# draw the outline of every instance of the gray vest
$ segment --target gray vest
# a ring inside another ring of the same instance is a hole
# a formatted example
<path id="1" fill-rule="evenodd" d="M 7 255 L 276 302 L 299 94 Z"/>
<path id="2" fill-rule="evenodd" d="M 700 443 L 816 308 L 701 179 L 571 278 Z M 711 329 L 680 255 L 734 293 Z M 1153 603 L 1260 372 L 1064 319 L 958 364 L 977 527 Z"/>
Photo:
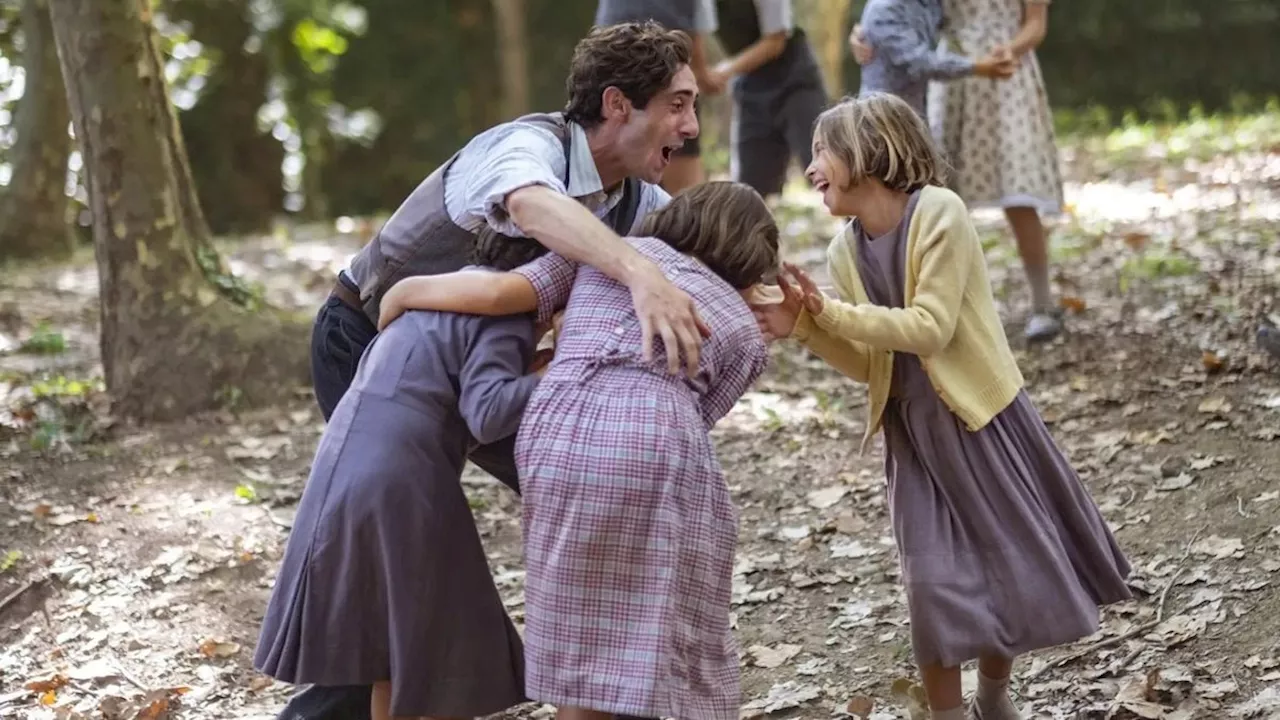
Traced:
<path id="1" fill-rule="evenodd" d="M 348 273 L 358 287 L 363 311 L 376 325 L 379 315 L 381 298 L 389 287 L 404 277 L 454 272 L 471 263 L 476 234 L 457 226 L 450 217 L 445 204 L 445 174 L 458 157 L 456 153 L 416 188 L 382 227 L 374 238 L 351 262 Z M 641 182 L 634 178 L 626 178 L 620 202 L 602 220 L 620 235 L 628 235 L 634 222 L 642 193 Z M 566 169 L 565 183 L 567 188 L 571 135 L 568 124 L 561 113 L 526 115 L 514 121 L 534 124 L 547 128 L 560 137 L 565 147 Z"/>
<path id="2" fill-rule="evenodd" d="M 641 22 L 652 19 L 658 22 L 668 29 L 692 32 L 695 24 L 695 10 L 698 0 L 599 0 L 594 24 L 600 26 L 629 22 Z"/>

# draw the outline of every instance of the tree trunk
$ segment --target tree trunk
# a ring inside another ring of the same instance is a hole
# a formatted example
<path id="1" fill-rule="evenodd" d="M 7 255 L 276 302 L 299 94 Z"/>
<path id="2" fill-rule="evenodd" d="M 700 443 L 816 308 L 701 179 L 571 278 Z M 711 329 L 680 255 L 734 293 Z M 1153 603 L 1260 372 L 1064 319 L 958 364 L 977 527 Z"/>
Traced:
<path id="1" fill-rule="evenodd" d="M 0 258 L 65 257 L 72 251 L 74 238 L 67 220 L 68 201 L 66 188 L 71 141 L 68 131 L 70 119 L 49 13 L 44 0 L 23 0 L 21 25 L 24 37 L 23 64 L 25 76 L 25 90 L 18 107 L 16 121 L 17 142 L 13 150 L 13 173 L 9 184 L 0 198 Z"/>
<path id="2" fill-rule="evenodd" d="M 828 94 L 832 97 L 838 98 L 845 94 L 845 88 L 843 74 L 845 58 L 850 52 L 847 39 L 852 25 L 849 14 L 851 0 L 816 0 L 816 15 L 809 30 L 814 37 L 815 48 L 826 82 Z"/>
<path id="3" fill-rule="evenodd" d="M 271 70 L 267 51 L 253 48 L 249 42 L 254 36 L 252 0 L 170 0 L 165 10 L 170 19 L 190 23 L 191 37 L 217 59 L 195 106 L 179 113 L 181 133 L 185 141 L 201 209 L 214 235 L 266 232 L 283 209 L 284 199 L 282 165 L 284 150 L 280 141 L 258 127 L 258 111 L 267 101 Z"/>
<path id="4" fill-rule="evenodd" d="M 530 111 L 530 77 L 528 67 L 528 48 L 525 12 L 525 0 L 492 0 L 497 33 L 498 62 L 502 79 L 503 113 L 508 118 L 515 118 Z"/>
<path id="5" fill-rule="evenodd" d="M 212 251 L 211 239 L 198 205 L 173 107 L 169 102 L 150 19 L 150 0 L 50 0 L 50 9 L 76 134 L 81 146 L 93 220 L 93 234 L 100 281 L 101 352 L 106 384 L 117 415 L 140 420 L 177 418 L 216 405 L 220 399 L 242 398 L 253 403 L 273 396 L 306 378 L 306 326 L 271 312 L 253 313 L 223 297 L 203 272 L 196 253 Z"/>

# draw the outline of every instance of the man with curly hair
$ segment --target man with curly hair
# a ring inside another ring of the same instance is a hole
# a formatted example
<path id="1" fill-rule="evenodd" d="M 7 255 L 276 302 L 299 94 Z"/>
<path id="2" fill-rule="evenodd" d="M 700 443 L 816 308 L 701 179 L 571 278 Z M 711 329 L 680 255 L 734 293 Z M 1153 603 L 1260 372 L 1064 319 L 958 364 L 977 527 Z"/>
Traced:
<path id="1" fill-rule="evenodd" d="M 568 102 L 562 112 L 524 116 L 481 132 L 421 183 L 342 273 L 316 318 L 312 340 L 313 387 L 326 421 L 351 384 L 363 353 L 374 337 L 382 296 L 394 283 L 406 276 L 454 272 L 470 262 L 478 231 L 486 227 L 511 237 L 529 237 L 562 256 L 596 268 L 630 288 L 643 333 L 642 355 L 651 356 L 654 336 L 661 338 L 669 372 L 680 372 L 682 358 L 689 373 L 695 372 L 705 326 L 697 315 L 692 299 L 664 277 L 662 271 L 623 240 L 651 211 L 665 205 L 671 197 L 658 185 L 677 150 L 699 134 L 695 106 L 699 88 L 690 65 L 693 46 L 688 35 L 653 22 L 596 27 L 576 46 L 567 81 Z M 371 686 L 313 686 L 294 696 L 280 715 L 281 720 L 361 720 L 369 717 Z M 471 459 L 500 478 L 514 482 L 509 442 L 502 448 L 481 448 Z M 493 673 L 523 672 L 508 663 Z"/>
<path id="2" fill-rule="evenodd" d="M 655 21 L 668 28 L 687 32 L 691 38 L 691 67 L 702 95 L 717 95 L 725 90 L 723 82 L 713 82 L 707 59 L 707 45 L 709 37 L 717 30 L 715 9 L 710 0 L 598 0 L 594 25 L 605 26 L 628 22 Z M 668 193 L 674 195 L 705 180 L 699 137 L 689 139 L 674 155 L 663 177 L 662 186 Z"/>

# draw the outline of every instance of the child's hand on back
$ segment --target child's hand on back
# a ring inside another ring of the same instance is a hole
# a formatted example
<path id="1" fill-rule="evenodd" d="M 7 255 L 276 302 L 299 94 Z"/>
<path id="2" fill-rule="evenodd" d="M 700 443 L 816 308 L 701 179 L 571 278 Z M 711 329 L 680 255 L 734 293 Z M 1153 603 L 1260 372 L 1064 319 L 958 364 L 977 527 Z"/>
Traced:
<path id="1" fill-rule="evenodd" d="M 531 374 L 535 374 L 540 377 L 544 375 L 548 367 L 554 356 L 554 348 L 545 348 L 536 351 L 532 359 L 528 372 Z"/>
<path id="2" fill-rule="evenodd" d="M 380 304 L 379 317 L 377 327 L 379 332 L 383 331 L 391 322 L 406 311 L 405 296 L 408 291 L 407 281 L 413 278 L 406 278 L 397 282 L 384 294 Z"/>

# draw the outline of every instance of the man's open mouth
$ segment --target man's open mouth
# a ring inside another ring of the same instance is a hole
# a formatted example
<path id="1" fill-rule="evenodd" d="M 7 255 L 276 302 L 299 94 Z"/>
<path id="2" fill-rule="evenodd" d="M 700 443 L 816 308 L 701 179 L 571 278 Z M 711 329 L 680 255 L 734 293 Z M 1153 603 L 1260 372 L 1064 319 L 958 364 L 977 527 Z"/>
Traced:
<path id="1" fill-rule="evenodd" d="M 662 148 L 662 156 L 665 161 L 670 161 L 675 151 L 682 147 L 683 143 L 674 145 L 667 145 Z"/>

